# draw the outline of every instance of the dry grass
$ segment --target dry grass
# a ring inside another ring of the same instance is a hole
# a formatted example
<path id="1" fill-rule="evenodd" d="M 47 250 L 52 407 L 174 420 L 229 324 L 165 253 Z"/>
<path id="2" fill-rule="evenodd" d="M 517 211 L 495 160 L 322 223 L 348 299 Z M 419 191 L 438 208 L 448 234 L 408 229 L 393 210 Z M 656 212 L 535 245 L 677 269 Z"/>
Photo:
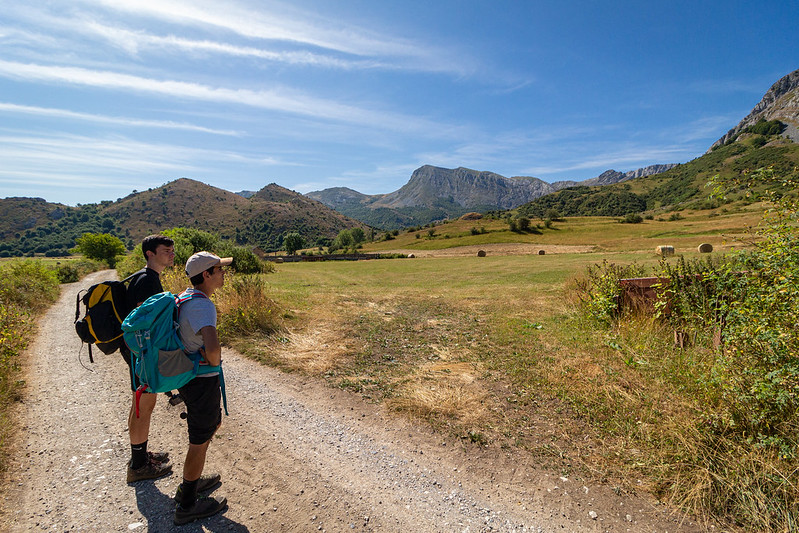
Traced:
<path id="1" fill-rule="evenodd" d="M 612 330 L 600 330 L 578 318 L 571 292 L 574 277 L 605 258 L 620 263 L 655 264 L 654 246 L 670 235 L 637 238 L 612 232 L 619 227 L 629 233 L 629 225 L 605 225 L 598 230 L 578 230 L 583 221 L 573 221 L 572 230 L 560 234 L 570 246 L 593 244 L 620 250 L 612 253 L 572 253 L 478 257 L 451 251 L 447 255 L 407 260 L 283 264 L 269 277 L 271 296 L 292 311 L 285 334 L 256 343 L 251 352 L 275 365 L 315 375 L 373 401 L 381 401 L 397 411 L 481 445 L 521 448 L 563 473 L 609 482 L 622 491 L 651 490 L 687 510 L 724 517 L 736 504 L 728 470 L 740 468 L 742 475 L 736 482 L 767 495 L 775 488 L 765 483 L 780 478 L 785 495 L 796 494 L 793 478 L 764 455 L 743 456 L 740 466 L 733 461 L 743 450 L 701 440 L 697 403 L 705 400 L 701 380 L 714 354 L 694 347 L 690 352 L 675 349 L 671 331 L 647 318 L 630 320 Z M 678 236 L 679 223 L 664 223 L 656 228 L 675 232 L 673 243 L 714 242 L 707 233 L 724 229 L 717 216 L 706 223 L 697 217 L 686 226 L 687 235 Z M 749 515 L 764 514 L 766 519 L 745 518 L 766 532 L 776 518 L 774 508 L 755 503 Z M 654 224 L 637 227 L 637 231 L 652 231 Z M 793 518 L 779 517 L 780 524 Z"/>

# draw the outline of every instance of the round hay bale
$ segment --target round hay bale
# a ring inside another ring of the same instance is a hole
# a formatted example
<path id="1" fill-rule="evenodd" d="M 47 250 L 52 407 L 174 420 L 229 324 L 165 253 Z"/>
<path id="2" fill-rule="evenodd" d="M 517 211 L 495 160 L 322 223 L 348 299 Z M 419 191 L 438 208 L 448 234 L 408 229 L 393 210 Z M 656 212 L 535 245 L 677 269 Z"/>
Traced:
<path id="1" fill-rule="evenodd" d="M 669 245 L 660 245 L 662 246 L 657 246 L 656 251 L 655 249 L 656 254 L 660 255 L 664 257 L 673 256 L 675 253 L 674 247 Z"/>
<path id="2" fill-rule="evenodd" d="M 711 244 L 707 243 L 702 243 L 697 247 L 698 252 L 703 253 L 710 253 L 713 251 L 713 247 Z"/>
<path id="3" fill-rule="evenodd" d="M 486 252 L 483 250 L 479 250 L 477 254 L 478 257 L 486 257 Z"/>
<path id="4" fill-rule="evenodd" d="M 415 254 L 411 253 L 409 253 L 408 255 L 407 253 L 407 258 L 415 258 Z"/>
<path id="5" fill-rule="evenodd" d="M 538 255 L 545 255 L 545 250 L 539 250 L 538 253 Z"/>
<path id="6" fill-rule="evenodd" d="M 277 257 L 275 260 L 276 263 L 283 263 L 284 261 L 282 257 Z"/>

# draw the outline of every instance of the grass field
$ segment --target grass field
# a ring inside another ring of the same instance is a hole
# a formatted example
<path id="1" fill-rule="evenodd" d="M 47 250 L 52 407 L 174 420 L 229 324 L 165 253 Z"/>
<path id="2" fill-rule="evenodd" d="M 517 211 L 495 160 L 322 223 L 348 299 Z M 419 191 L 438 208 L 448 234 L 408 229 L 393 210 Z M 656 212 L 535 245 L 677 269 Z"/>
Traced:
<path id="1" fill-rule="evenodd" d="M 698 403 L 704 401 L 700 377 L 713 357 L 711 352 L 698 347 L 686 352 L 674 346 L 671 329 L 647 317 L 608 329 L 594 327 L 578 313 L 574 287 L 588 266 L 604 261 L 656 267 L 655 246 L 669 244 L 688 257 L 698 257 L 697 245 L 711 242 L 717 253 L 746 245 L 746 229 L 759 221 L 759 209 L 733 214 L 684 213 L 682 220 L 648 220 L 641 224 L 621 224 L 615 219 L 568 219 L 536 234 L 511 233 L 503 221 L 457 221 L 434 227 L 434 236 L 428 239 L 428 228 L 398 234 L 394 239 L 364 246 L 363 251 L 434 252 L 411 259 L 283 263 L 267 278 L 270 296 L 283 308 L 283 332 L 269 337 L 229 339 L 234 346 L 273 365 L 314 375 L 429 424 L 477 445 L 522 448 L 564 474 L 607 481 L 622 491 L 650 490 L 667 500 L 684 474 L 674 462 L 689 461 L 690 430 L 697 423 Z M 581 248 L 591 252 L 476 256 L 475 245 L 531 244 L 530 250 Z M 702 513 L 702 503 L 681 500 L 688 507 Z M 486 233 L 472 234 L 471 227 L 484 228 Z M 455 251 L 469 249 L 469 255 L 455 255 Z"/>

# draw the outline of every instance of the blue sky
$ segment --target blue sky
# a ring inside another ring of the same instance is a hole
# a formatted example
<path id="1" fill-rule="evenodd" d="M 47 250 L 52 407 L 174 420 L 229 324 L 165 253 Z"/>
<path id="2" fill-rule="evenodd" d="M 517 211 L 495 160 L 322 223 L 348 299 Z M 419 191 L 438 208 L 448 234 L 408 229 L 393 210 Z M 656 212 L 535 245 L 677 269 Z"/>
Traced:
<path id="1" fill-rule="evenodd" d="M 698 156 L 749 112 L 773 83 L 799 66 L 799 1 L 723 2 L 361 0 L 275 2 L 258 0 L 45 0 L 5 4 L 0 15 L 0 197 L 31 196 L 71 205 L 112 200 L 186 176 L 230 191 L 257 190 L 272 182 L 302 193 L 341 185 L 368 194 L 388 193 L 406 184 L 413 170 L 424 164 L 492 171 L 507 176 L 533 176 L 549 181 L 591 178 L 610 168 L 623 172 L 652 164 L 685 162 Z"/>

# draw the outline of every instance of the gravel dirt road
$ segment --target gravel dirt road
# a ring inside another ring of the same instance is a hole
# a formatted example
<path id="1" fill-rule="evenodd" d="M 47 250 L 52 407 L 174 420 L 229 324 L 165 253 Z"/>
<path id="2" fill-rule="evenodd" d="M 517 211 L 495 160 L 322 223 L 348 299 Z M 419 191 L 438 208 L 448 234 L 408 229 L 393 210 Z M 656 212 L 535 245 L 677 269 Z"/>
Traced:
<path id="1" fill-rule="evenodd" d="M 176 472 L 166 478 L 129 485 L 124 482 L 129 453 L 126 418 L 130 395 L 126 367 L 119 355 L 96 354 L 96 364 L 90 365 L 85 348 L 78 362 L 81 345 L 73 329 L 75 295 L 79 289 L 114 275 L 107 271 L 90 275 L 79 283 L 64 286 L 59 300 L 41 320 L 38 338 L 27 353 L 25 398 L 15 409 L 19 430 L 3 488 L 0 529 L 13 532 L 30 531 L 227 531 L 240 532 L 373 531 L 396 532 L 570 531 L 657 532 L 703 531 L 707 528 L 678 517 L 648 498 L 618 495 L 608 486 L 567 479 L 538 468 L 523 452 L 471 446 L 408 422 L 352 394 L 300 376 L 281 373 L 225 349 L 223 353 L 230 412 L 210 446 L 206 471 L 221 472 L 223 483 L 214 493 L 228 497 L 229 508 L 220 515 L 181 527 L 172 526 L 173 496 L 178 484 L 188 438 L 179 408 L 168 407 L 164 397 L 158 399 L 150 435 L 150 450 L 170 452 Z"/>

